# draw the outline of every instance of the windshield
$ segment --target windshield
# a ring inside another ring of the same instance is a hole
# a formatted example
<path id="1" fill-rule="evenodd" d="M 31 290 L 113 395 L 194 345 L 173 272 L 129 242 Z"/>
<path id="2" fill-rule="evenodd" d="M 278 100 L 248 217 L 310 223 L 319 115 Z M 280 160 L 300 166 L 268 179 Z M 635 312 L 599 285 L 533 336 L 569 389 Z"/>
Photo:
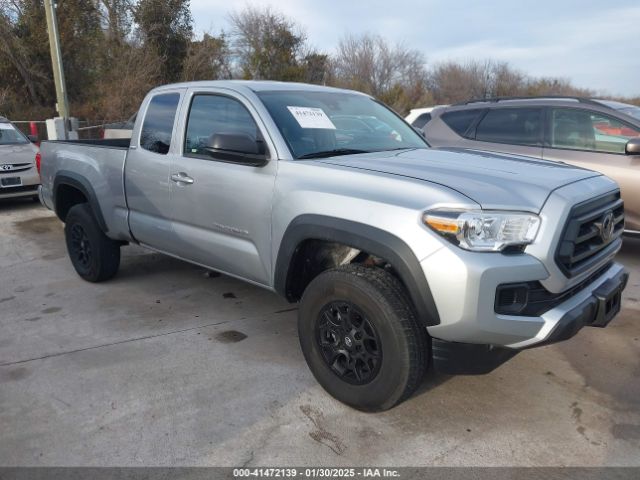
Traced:
<path id="1" fill-rule="evenodd" d="M 11 124 L 2 122 L 4 123 L 0 123 L 0 145 L 7 145 L 24 144 L 29 143 L 29 140 Z"/>
<path id="2" fill-rule="evenodd" d="M 258 95 L 266 107 L 289 146 L 294 158 L 315 158 L 354 153 L 420 148 L 427 148 L 426 141 L 411 127 L 385 106 L 364 95 L 339 92 L 273 91 L 271 92 L 259 92 Z"/>

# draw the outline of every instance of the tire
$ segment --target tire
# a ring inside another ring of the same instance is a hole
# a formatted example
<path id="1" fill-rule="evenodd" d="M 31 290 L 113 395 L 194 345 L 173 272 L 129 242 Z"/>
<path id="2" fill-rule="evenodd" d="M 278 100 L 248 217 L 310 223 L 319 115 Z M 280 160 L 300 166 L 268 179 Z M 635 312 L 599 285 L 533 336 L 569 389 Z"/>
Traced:
<path id="1" fill-rule="evenodd" d="M 97 222 L 89 205 L 85 203 L 73 206 L 69 211 L 65 220 L 65 237 L 68 254 L 77 273 L 85 280 L 91 282 L 100 282 L 110 279 L 117 273 L 120 262 L 120 244 L 108 238 L 102 231 Z"/>
<path id="2" fill-rule="evenodd" d="M 359 265 L 347 265 L 323 272 L 308 285 L 300 304 L 298 322 L 299 337 L 302 351 L 313 375 L 326 391 L 342 402 L 362 411 L 382 411 L 391 408 L 409 397 L 419 385 L 427 368 L 430 350 L 426 329 L 418 323 L 415 313 L 402 284 L 391 274 L 379 268 L 370 268 Z"/>

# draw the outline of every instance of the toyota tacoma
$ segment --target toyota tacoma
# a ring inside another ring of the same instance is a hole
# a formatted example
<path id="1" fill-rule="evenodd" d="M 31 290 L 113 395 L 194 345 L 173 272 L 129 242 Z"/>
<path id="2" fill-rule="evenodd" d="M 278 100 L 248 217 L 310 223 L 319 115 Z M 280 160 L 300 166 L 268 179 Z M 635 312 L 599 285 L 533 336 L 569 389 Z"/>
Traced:
<path id="1" fill-rule="evenodd" d="M 623 205 L 617 183 L 597 172 L 533 158 L 451 149 L 432 149 L 421 135 L 383 104 L 362 93 L 319 86 L 280 82 L 213 81 L 168 85 L 152 90 L 143 101 L 130 139 L 42 142 L 40 200 L 63 221 L 68 253 L 77 273 L 88 282 L 106 281 L 117 274 L 122 246 L 133 243 L 235 277 L 276 292 L 291 302 L 299 302 L 298 323 L 300 346 L 314 377 L 332 396 L 360 410 L 385 410 L 399 403 L 413 393 L 428 368 L 448 374 L 487 374 L 521 350 L 568 339 L 585 326 L 605 327 L 618 312 L 628 275 L 613 259 L 621 246 L 624 223 Z"/>

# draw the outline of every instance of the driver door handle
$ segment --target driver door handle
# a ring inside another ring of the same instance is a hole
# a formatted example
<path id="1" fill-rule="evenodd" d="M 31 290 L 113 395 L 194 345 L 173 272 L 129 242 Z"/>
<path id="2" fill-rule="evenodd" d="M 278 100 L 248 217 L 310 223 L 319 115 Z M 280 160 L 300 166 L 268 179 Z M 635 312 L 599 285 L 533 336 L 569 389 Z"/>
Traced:
<path id="1" fill-rule="evenodd" d="M 181 184 L 185 184 L 190 185 L 194 183 L 194 179 L 190 177 L 185 173 L 184 172 L 180 172 L 171 175 L 171 180 L 176 183 Z"/>

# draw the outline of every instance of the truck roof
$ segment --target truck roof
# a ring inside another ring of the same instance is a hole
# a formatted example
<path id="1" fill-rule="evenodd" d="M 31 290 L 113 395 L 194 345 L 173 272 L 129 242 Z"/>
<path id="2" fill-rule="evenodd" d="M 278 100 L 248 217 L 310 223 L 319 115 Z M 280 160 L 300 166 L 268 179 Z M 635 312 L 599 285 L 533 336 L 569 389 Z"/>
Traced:
<path id="1" fill-rule="evenodd" d="M 298 91 L 339 92 L 352 93 L 364 95 L 363 93 L 350 90 L 313 84 L 293 82 L 286 82 L 259 80 L 213 80 L 209 81 L 199 81 L 178 83 L 165 85 L 156 88 L 151 91 L 161 91 L 166 89 L 179 88 L 204 87 L 212 87 L 225 88 L 237 91 L 249 90 L 254 92 L 271 91 Z"/>

